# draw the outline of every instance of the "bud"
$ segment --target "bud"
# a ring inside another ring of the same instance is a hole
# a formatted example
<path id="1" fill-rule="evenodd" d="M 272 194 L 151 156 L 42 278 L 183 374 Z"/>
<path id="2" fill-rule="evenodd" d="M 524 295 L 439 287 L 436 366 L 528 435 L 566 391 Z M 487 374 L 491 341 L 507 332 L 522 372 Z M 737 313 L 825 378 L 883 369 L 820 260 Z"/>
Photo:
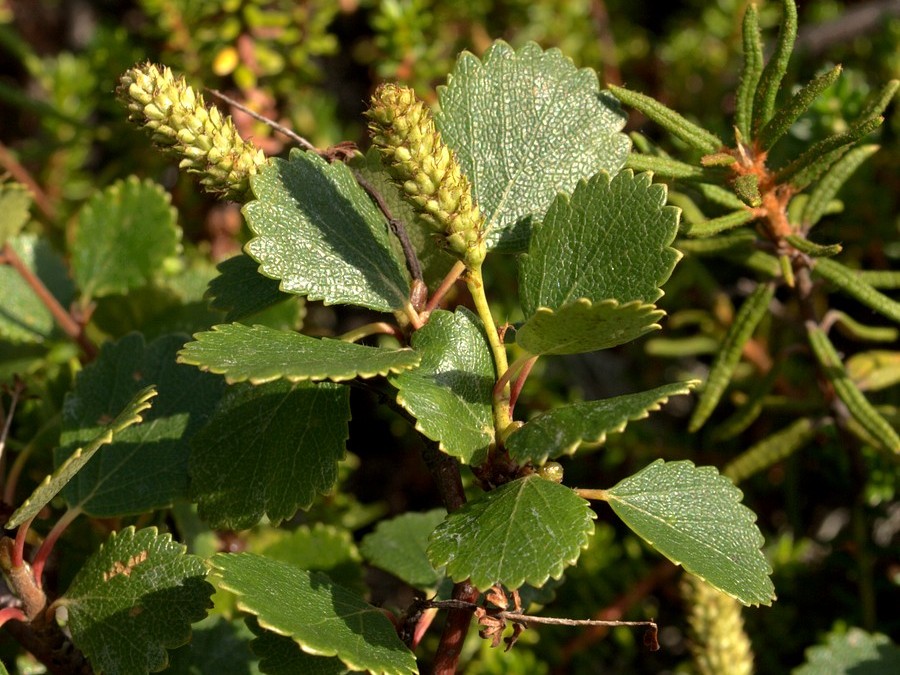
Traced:
<path id="1" fill-rule="evenodd" d="M 240 137 L 230 116 L 223 116 L 215 107 L 207 108 L 202 95 L 195 92 L 182 77 L 176 79 L 171 70 L 148 63 L 133 67 L 121 76 L 117 93 L 129 110 L 131 119 L 145 127 L 152 135 L 154 142 L 181 158 L 179 167 L 189 172 L 201 174 L 201 182 L 207 190 L 227 198 L 239 199 L 249 191 L 249 177 L 255 174 L 266 161 L 262 151 Z"/>
<path id="2" fill-rule="evenodd" d="M 380 85 L 373 96 L 372 105 L 368 112 L 369 128 L 374 144 L 380 151 L 389 172 L 405 196 L 415 207 L 420 216 L 438 232 L 444 235 L 447 246 L 470 266 L 479 266 L 487 253 L 483 238 L 484 217 L 473 201 L 471 187 L 456 158 L 443 141 L 425 104 L 416 97 L 412 89 L 391 84 Z"/>

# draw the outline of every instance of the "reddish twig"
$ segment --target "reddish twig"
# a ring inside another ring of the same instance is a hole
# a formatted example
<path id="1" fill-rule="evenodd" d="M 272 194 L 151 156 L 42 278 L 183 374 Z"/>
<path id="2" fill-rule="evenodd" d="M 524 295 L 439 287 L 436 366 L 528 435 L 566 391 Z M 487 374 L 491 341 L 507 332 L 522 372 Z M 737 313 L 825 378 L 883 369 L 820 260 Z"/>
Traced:
<path id="1" fill-rule="evenodd" d="M 442 281 L 429 300 L 426 306 L 425 310 L 428 314 L 436 308 L 447 293 L 461 276 L 465 270 L 465 264 L 461 261 L 457 261 Z"/>
<path id="2" fill-rule="evenodd" d="M 518 398 L 526 380 L 539 356 L 533 356 L 524 363 L 511 389 L 510 394 L 509 406 L 510 410 L 510 416 L 512 416 Z"/>
<path id="3" fill-rule="evenodd" d="M 81 514 L 81 510 L 77 508 L 70 508 L 62 515 L 55 525 L 47 535 L 36 553 L 32 563 L 32 571 L 38 588 L 42 587 L 42 581 L 43 569 L 49 556 L 53 549 L 55 543 L 70 524 Z"/>
<path id="4" fill-rule="evenodd" d="M 57 215 L 55 207 L 47 194 L 2 142 L 0 142 L 0 165 L 17 181 L 26 187 L 31 193 L 35 204 L 48 220 L 54 221 Z"/>

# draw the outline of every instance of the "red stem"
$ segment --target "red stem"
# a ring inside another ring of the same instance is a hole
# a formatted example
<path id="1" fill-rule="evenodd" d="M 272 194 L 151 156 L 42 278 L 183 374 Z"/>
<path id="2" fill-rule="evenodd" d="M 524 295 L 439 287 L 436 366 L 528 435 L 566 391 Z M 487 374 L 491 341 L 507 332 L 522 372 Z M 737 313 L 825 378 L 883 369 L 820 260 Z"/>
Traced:
<path id="1" fill-rule="evenodd" d="M 21 524 L 17 530 L 15 540 L 15 544 L 12 556 L 12 567 L 21 567 L 24 563 L 24 548 L 28 531 L 33 520 L 33 517 Z"/>
<path id="2" fill-rule="evenodd" d="M 426 305 L 425 312 L 429 313 L 435 309 L 453 285 L 460 277 L 465 270 L 465 265 L 462 261 L 457 261 L 442 281 L 440 285 L 429 299 Z"/>
<path id="3" fill-rule="evenodd" d="M 510 391 L 510 402 L 509 400 L 510 416 L 512 417 L 515 405 L 519 395 L 521 392 L 525 382 L 538 358 L 538 356 L 534 356 L 524 363 Z"/>
<path id="4" fill-rule="evenodd" d="M 69 508 L 62 516 L 48 534 L 42 543 L 37 552 L 32 563 L 32 572 L 38 587 L 42 588 L 42 576 L 43 568 L 56 542 L 69 525 L 80 515 L 81 510 L 77 508 Z"/>
<path id="5" fill-rule="evenodd" d="M 27 622 L 27 618 L 21 608 L 15 607 L 7 607 L 0 610 L 0 628 L 9 620 L 16 620 L 22 622 Z"/>

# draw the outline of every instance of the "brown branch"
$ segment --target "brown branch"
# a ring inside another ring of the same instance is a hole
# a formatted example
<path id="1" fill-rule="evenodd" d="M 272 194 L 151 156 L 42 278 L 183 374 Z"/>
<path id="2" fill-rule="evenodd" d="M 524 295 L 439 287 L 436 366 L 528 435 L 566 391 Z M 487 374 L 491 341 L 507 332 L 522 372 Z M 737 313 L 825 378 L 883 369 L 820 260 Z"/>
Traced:
<path id="1" fill-rule="evenodd" d="M 86 358 L 91 361 L 98 353 L 97 347 L 93 343 L 84 333 L 84 326 L 78 322 L 67 312 L 44 284 L 28 267 L 16 253 L 8 241 L 4 246 L 0 260 L 4 261 L 15 269 L 49 311 L 60 328 L 75 342 L 80 346 Z"/>
<path id="2" fill-rule="evenodd" d="M 289 128 L 278 123 L 254 111 L 242 103 L 218 90 L 210 88 L 206 88 L 207 92 L 254 119 L 265 124 L 274 130 L 288 137 L 306 150 L 318 154 L 322 154 L 313 144 Z"/>

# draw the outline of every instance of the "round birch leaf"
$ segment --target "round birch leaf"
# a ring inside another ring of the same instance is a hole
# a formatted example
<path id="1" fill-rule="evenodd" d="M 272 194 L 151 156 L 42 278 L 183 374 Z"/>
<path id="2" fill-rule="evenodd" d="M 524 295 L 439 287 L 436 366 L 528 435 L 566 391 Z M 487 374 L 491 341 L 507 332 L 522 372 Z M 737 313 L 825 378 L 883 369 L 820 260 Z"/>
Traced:
<path id="1" fill-rule="evenodd" d="M 770 605 L 775 598 L 774 587 L 769 577 L 771 569 L 761 550 L 763 537 L 755 523 L 756 515 L 741 503 L 742 492 L 713 467 L 697 467 L 690 461 L 665 462 L 659 459 L 605 492 L 607 501 L 622 521 L 656 550 L 672 561 L 709 584 L 746 605 Z"/>
<path id="2" fill-rule="evenodd" d="M 623 165 L 631 147 L 628 137 L 621 132 L 626 119 L 614 97 L 601 92 L 595 71 L 578 68 L 556 48 L 545 51 L 532 42 L 516 50 L 499 40 L 479 59 L 467 51 L 460 56 L 445 86 L 438 89 L 441 111 L 434 118 L 445 142 L 455 153 L 474 190 L 474 199 L 488 218 L 487 247 L 510 251 L 527 250 L 532 216 L 540 217 L 559 192 L 570 192 L 579 180 L 604 170 L 614 175 Z"/>
<path id="3" fill-rule="evenodd" d="M 261 627 L 293 638 L 307 653 L 323 656 L 337 656 L 349 669 L 368 670 L 375 675 L 404 675 L 417 672 L 415 657 L 400 640 L 390 620 L 378 609 L 368 604 L 358 595 L 334 583 L 323 574 L 300 569 L 291 565 L 248 553 L 218 554 L 211 559 L 212 566 L 217 569 L 221 587 L 237 595 L 240 609 L 256 616 Z"/>
<path id="4" fill-rule="evenodd" d="M 190 624 L 201 620 L 212 605 L 210 597 L 214 589 L 205 579 L 208 570 L 200 558 L 185 553 L 185 547 L 172 541 L 169 534 L 159 535 L 155 526 L 138 531 L 131 527 L 113 535 L 81 568 L 66 593 L 55 605 L 64 607 L 68 615 L 68 627 L 75 645 L 84 652 L 96 672 L 142 675 L 164 669 L 168 662 L 167 650 L 188 643 L 191 633 Z"/>
<path id="5" fill-rule="evenodd" d="M 380 522 L 374 531 L 363 539 L 360 550 L 365 559 L 371 564 L 390 573 L 414 587 L 424 591 L 434 589 L 443 577 L 432 565 L 426 553 L 430 535 L 446 516 L 445 509 L 435 509 L 425 513 L 407 513 L 387 521 Z"/>
<path id="6" fill-rule="evenodd" d="M 512 459 L 521 464 L 529 461 L 538 464 L 565 454 L 573 454 L 583 442 L 604 443 L 608 433 L 621 433 L 630 421 L 646 418 L 650 412 L 658 410 L 671 396 L 688 394 L 700 382 L 694 380 L 680 383 L 674 383 L 643 392 L 560 407 L 535 417 L 509 436 L 505 445 Z"/>
<path id="7" fill-rule="evenodd" d="M 792 671 L 792 675 L 883 675 L 900 672 L 900 649 L 886 634 L 870 633 L 856 627 L 852 627 L 844 633 L 832 632 L 827 638 L 826 644 L 812 647 L 806 651 L 806 663 Z"/>
<path id="8" fill-rule="evenodd" d="M 270 631 L 264 630 L 252 615 L 246 619 L 247 626 L 257 637 L 251 642 L 251 649 L 260 658 L 259 665 L 260 672 L 270 675 L 344 675 L 350 671 L 338 657 L 329 657 L 317 656 L 304 652 L 292 638 Z"/>
<path id="9" fill-rule="evenodd" d="M 292 296 L 279 290 L 279 282 L 264 276 L 258 271 L 259 264 L 247 254 L 239 254 L 216 265 L 220 275 L 210 281 L 206 294 L 210 308 L 226 312 L 225 322 L 234 322 L 267 309 Z"/>
<path id="10" fill-rule="evenodd" d="M 309 508 L 317 495 L 331 490 L 338 478 L 338 463 L 344 455 L 350 417 L 348 388 L 332 383 L 294 383 L 278 381 L 259 386 L 239 385 L 230 389 L 211 420 L 193 439 L 189 467 L 191 478 L 190 495 L 198 504 L 200 517 L 215 528 L 238 530 L 251 528 L 265 515 L 276 525 L 293 516 L 301 508 Z"/>
<path id="11" fill-rule="evenodd" d="M 542 306 L 516 331 L 516 343 L 532 355 L 554 355 L 583 353 L 614 347 L 631 341 L 646 333 L 661 328 L 657 323 L 665 313 L 654 306 L 636 301 L 621 306 L 615 299 L 595 303 L 583 298 L 553 310 Z"/>
<path id="12" fill-rule="evenodd" d="M 526 316 L 532 316 L 539 307 L 557 308 L 581 298 L 597 301 L 614 299 L 623 304 L 633 301 L 654 302 L 663 294 L 660 287 L 670 276 L 681 254 L 671 247 L 678 230 L 678 209 L 666 205 L 666 186 L 652 183 L 650 173 L 635 175 L 627 169 L 612 178 L 607 173 L 600 173 L 578 183 L 572 195 L 560 194 L 555 198 L 532 237 L 528 255 L 520 257 L 520 287 L 523 308 Z"/>
<path id="13" fill-rule="evenodd" d="M 156 274 L 164 259 L 179 253 L 181 232 L 177 225 L 177 212 L 172 206 L 169 194 L 159 185 L 149 180 L 141 181 L 133 176 L 119 181 L 92 196 L 79 213 L 77 226 L 71 250 L 73 275 L 85 299 L 123 293 L 144 285 Z"/>
<path id="14" fill-rule="evenodd" d="M 54 452 L 54 464 L 59 467 L 79 448 L 96 436 L 136 393 L 150 384 L 155 384 L 159 394 L 152 407 L 144 416 L 144 423 L 127 428 L 118 433 L 112 443 L 104 447 L 70 480 L 61 493 L 69 505 L 97 517 L 111 517 L 140 513 L 169 506 L 176 500 L 188 497 L 190 441 L 210 417 L 225 387 L 221 379 L 175 362 L 175 354 L 186 338 L 182 335 L 167 335 L 146 345 L 141 334 L 132 333 L 115 343 L 105 343 L 97 359 L 78 374 L 74 390 L 67 395 L 63 408 L 61 447 Z"/>
<path id="15" fill-rule="evenodd" d="M 398 256 L 393 248 L 387 223 L 382 213 L 356 181 L 348 167 L 341 162 L 329 164 L 314 154 L 293 149 L 288 160 L 272 159 L 251 181 L 256 200 L 249 202 L 243 211 L 249 226 L 256 236 L 245 247 L 246 252 L 261 263 L 260 272 L 281 282 L 280 289 L 329 304 L 351 304 L 386 312 L 402 308 L 408 300 L 410 281 L 402 256 Z"/>
<path id="16" fill-rule="evenodd" d="M 585 500 L 563 485 L 532 475 L 508 483 L 479 497 L 449 515 L 432 534 L 428 555 L 435 569 L 445 565 L 448 574 L 456 583 L 468 579 L 483 592 L 499 582 L 512 590 L 526 583 L 540 587 L 549 577 L 560 578 L 565 566 L 575 563 L 593 531 L 595 515 Z"/>
<path id="17" fill-rule="evenodd" d="M 422 357 L 418 368 L 402 372 L 389 378 L 398 391 L 397 400 L 416 420 L 416 428 L 429 438 L 439 442 L 442 450 L 466 463 L 477 464 L 483 462 L 494 435 L 492 413 L 492 393 L 495 377 L 492 355 L 480 322 L 475 315 L 464 308 L 454 313 L 442 310 L 434 311 L 427 325 L 414 333 L 411 346 Z"/>
<path id="18" fill-rule="evenodd" d="M 215 325 L 211 331 L 194 334 L 195 341 L 185 345 L 178 355 L 178 362 L 197 366 L 204 370 L 224 375 L 229 383 L 248 381 L 258 384 L 280 379 L 296 382 L 306 380 L 325 380 L 344 381 L 358 377 L 367 378 L 413 368 L 419 363 L 420 357 L 413 349 L 395 349 L 371 347 L 329 338 L 314 338 L 294 332 L 282 331 L 259 325 L 251 327 L 240 324 Z"/>
<path id="19" fill-rule="evenodd" d="M 56 330 L 52 314 L 19 273 L 10 265 L 0 265 L 0 288 L 2 292 L 2 310 L 0 314 L 0 338 L 15 344 L 31 344 L 42 343 L 52 336 Z M 75 295 L 75 291 L 64 262 L 50 247 L 46 241 L 29 234 L 22 234 L 7 242 L 26 267 L 33 272 L 64 307 L 68 306 Z"/>

